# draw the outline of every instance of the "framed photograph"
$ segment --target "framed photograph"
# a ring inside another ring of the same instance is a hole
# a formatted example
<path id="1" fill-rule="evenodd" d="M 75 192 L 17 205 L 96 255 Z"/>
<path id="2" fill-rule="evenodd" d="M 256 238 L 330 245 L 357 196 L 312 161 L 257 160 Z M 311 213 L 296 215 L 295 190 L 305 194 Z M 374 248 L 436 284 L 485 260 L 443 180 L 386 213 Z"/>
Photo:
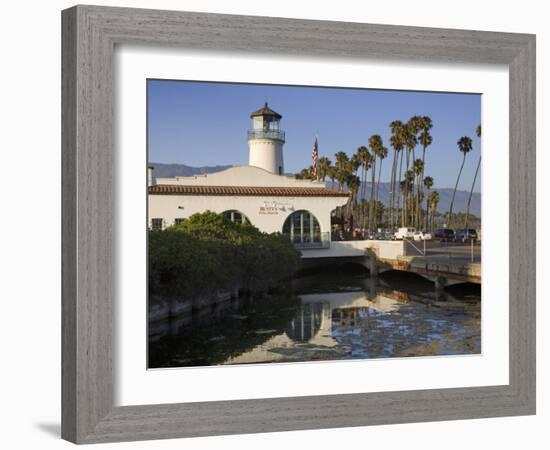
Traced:
<path id="1" fill-rule="evenodd" d="M 62 436 L 75 444 L 262 432 L 535 414 L 535 39 L 534 35 L 87 6 L 76 6 L 62 12 L 63 34 L 63 331 Z"/>

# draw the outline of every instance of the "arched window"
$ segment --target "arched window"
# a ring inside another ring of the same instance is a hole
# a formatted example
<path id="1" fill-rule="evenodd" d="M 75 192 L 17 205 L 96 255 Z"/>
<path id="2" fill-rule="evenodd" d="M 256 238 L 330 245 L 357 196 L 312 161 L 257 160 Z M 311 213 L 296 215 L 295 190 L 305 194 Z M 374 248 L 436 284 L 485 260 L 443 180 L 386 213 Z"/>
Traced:
<path id="1" fill-rule="evenodd" d="M 230 220 L 232 222 L 240 224 L 245 223 L 250 223 L 250 220 L 241 212 L 237 210 L 229 210 L 224 212 L 223 211 L 223 216 Z"/>
<path id="2" fill-rule="evenodd" d="M 283 235 L 289 238 L 292 243 L 299 245 L 307 246 L 309 244 L 321 243 L 321 234 L 320 225 L 316 217 L 310 212 L 306 210 L 299 210 L 289 215 L 283 225 Z"/>

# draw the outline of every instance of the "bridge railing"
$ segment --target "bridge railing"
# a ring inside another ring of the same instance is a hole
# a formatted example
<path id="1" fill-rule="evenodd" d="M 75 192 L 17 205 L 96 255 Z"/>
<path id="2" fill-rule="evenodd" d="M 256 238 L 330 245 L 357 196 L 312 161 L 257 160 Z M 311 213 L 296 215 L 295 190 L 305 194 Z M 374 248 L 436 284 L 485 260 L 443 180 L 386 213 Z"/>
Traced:
<path id="1" fill-rule="evenodd" d="M 416 242 L 411 239 L 406 238 L 402 238 L 405 243 L 405 254 L 408 255 L 411 247 L 413 249 L 413 253 L 417 254 L 421 256 L 426 256 L 426 240 L 418 241 L 416 241 Z"/>
<path id="2" fill-rule="evenodd" d="M 472 240 L 465 242 L 440 242 L 436 240 L 424 241 L 414 241 L 410 239 L 403 239 L 405 245 L 404 252 L 405 256 L 420 256 L 445 258 L 451 261 L 468 261 L 472 263 L 479 262 L 481 258 L 480 253 L 480 244 Z"/>

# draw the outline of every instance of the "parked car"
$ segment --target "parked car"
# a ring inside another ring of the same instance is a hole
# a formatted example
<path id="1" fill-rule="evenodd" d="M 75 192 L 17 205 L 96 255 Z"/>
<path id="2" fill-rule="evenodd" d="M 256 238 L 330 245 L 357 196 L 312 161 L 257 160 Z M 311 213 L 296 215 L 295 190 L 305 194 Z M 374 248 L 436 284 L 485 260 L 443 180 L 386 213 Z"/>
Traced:
<path id="1" fill-rule="evenodd" d="M 418 231 L 414 233 L 413 238 L 416 241 L 430 240 L 433 238 L 432 237 L 431 233 L 423 231 Z"/>
<path id="2" fill-rule="evenodd" d="M 395 233 L 394 233 L 390 231 L 387 231 L 383 233 L 384 237 L 384 240 L 396 240 Z"/>
<path id="3" fill-rule="evenodd" d="M 395 238 L 399 240 L 406 239 L 413 239 L 416 230 L 415 228 L 407 227 L 403 227 L 398 229 L 395 233 Z"/>
<path id="4" fill-rule="evenodd" d="M 435 235 L 435 239 L 440 241 L 441 242 L 448 242 L 453 241 L 455 237 L 455 233 L 453 229 L 447 228 L 441 228 L 436 230 Z"/>
<path id="5" fill-rule="evenodd" d="M 470 229 L 462 229 L 458 231 L 455 235 L 455 241 L 466 242 L 473 240 L 473 241 L 477 241 L 478 237 L 477 232 L 475 229 L 468 228 Z"/>
<path id="6" fill-rule="evenodd" d="M 380 240 L 385 240 L 385 236 L 383 233 L 379 232 L 373 232 L 369 237 L 369 239 Z"/>

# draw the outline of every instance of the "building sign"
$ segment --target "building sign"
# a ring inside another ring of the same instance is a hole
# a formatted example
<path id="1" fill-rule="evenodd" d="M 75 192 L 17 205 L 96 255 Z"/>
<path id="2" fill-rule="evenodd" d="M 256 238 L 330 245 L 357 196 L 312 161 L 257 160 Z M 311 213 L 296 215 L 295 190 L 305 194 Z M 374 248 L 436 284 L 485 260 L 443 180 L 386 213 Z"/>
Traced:
<path id="1" fill-rule="evenodd" d="M 268 215 L 277 215 L 281 212 L 294 211 L 294 207 L 292 204 L 273 201 L 269 202 L 264 200 L 263 205 L 260 206 L 259 210 L 259 214 Z"/>

